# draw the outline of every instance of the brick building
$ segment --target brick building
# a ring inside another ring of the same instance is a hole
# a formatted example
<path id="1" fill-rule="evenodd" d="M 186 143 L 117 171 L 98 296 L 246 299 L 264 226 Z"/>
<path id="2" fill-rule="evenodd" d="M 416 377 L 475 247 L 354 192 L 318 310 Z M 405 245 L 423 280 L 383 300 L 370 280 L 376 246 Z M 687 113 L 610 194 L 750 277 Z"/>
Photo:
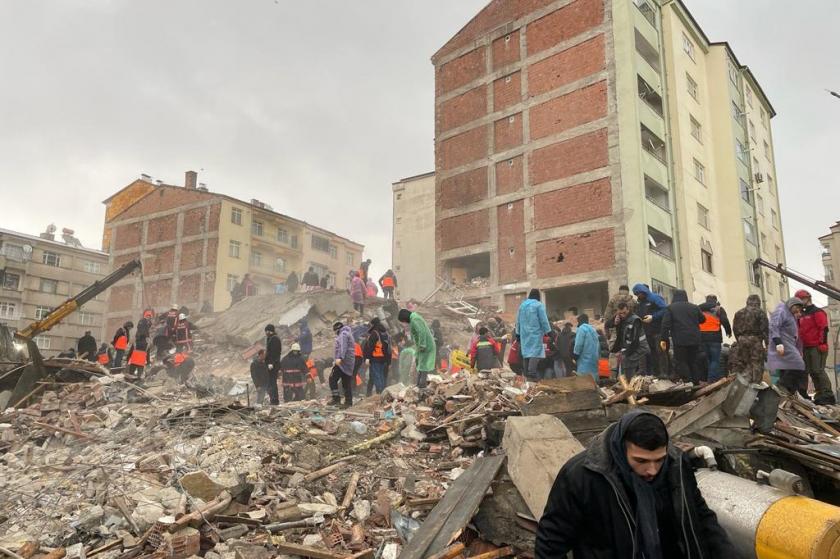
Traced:
<path id="1" fill-rule="evenodd" d="M 196 172 L 187 171 L 184 186 L 167 185 L 144 175 L 105 200 L 106 212 L 102 249 L 109 253 L 113 270 L 131 259 L 140 258 L 143 264 L 142 274 L 123 280 L 111 288 L 108 300 L 106 332 L 114 329 L 127 319 L 136 320 L 147 306 L 163 311 L 174 303 L 195 310 L 223 310 L 231 304 L 230 293 L 234 285 L 249 274 L 259 294 L 272 293 L 294 272 L 300 277 L 310 266 L 329 278 L 329 286 L 345 288 L 347 269 L 357 268 L 362 258 L 363 246 L 326 230 L 276 212 L 268 205 L 257 200 L 246 202 L 208 190 L 197 182 Z"/>
<path id="2" fill-rule="evenodd" d="M 597 315 L 620 283 L 643 281 L 667 296 L 676 287 L 684 287 L 694 299 L 715 292 L 731 305 L 740 304 L 749 292 L 761 292 L 770 300 L 778 283 L 767 284 L 750 274 L 749 262 L 758 255 L 760 239 L 779 261 L 784 260 L 776 187 L 763 178 L 774 174 L 769 120 L 775 113 L 749 70 L 738 62 L 727 43 L 710 43 L 680 0 L 661 5 L 649 0 L 493 0 L 432 57 L 436 80 L 436 275 L 466 280 L 467 297 L 512 311 L 530 287 L 544 288 L 549 309 L 557 313 L 572 305 Z M 751 162 L 743 153 L 756 138 L 745 133 L 747 116 L 760 113 L 766 163 Z M 692 109 L 682 93 L 693 81 L 705 98 Z M 758 215 L 755 195 L 763 188 L 761 213 L 771 208 L 773 222 Z M 704 184 L 692 180 L 696 162 L 706 172 Z M 687 77 L 683 64 L 696 66 Z"/>

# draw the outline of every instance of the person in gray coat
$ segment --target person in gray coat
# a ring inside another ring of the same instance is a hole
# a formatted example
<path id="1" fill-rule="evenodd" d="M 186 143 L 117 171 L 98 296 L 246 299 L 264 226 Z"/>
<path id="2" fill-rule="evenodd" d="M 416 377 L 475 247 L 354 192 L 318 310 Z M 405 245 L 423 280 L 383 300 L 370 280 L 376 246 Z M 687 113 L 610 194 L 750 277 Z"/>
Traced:
<path id="1" fill-rule="evenodd" d="M 786 389 L 792 394 L 796 393 L 800 384 L 801 378 L 805 373 L 805 364 L 802 356 L 798 331 L 797 317 L 802 311 L 804 304 L 800 299 L 794 297 L 780 303 L 772 313 L 769 323 L 769 337 L 767 355 L 768 369 L 773 370 L 778 370 L 780 374 L 778 385 Z"/>

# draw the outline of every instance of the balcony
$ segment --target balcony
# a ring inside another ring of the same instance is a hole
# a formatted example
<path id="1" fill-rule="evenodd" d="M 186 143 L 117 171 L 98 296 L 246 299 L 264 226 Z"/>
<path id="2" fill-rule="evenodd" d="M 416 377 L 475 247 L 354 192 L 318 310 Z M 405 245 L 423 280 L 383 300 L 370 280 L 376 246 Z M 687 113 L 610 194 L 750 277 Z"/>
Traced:
<path id="1" fill-rule="evenodd" d="M 657 20 L 657 15 L 655 10 L 649 1 L 643 0 L 635 0 L 636 8 L 633 15 L 635 30 L 643 36 L 650 45 L 658 45 Z"/>
<path id="2" fill-rule="evenodd" d="M 654 71 L 657 75 L 661 75 L 661 64 L 659 52 L 655 46 L 656 42 L 651 43 L 638 29 L 635 29 L 635 45 L 636 51 L 639 55 Z"/>

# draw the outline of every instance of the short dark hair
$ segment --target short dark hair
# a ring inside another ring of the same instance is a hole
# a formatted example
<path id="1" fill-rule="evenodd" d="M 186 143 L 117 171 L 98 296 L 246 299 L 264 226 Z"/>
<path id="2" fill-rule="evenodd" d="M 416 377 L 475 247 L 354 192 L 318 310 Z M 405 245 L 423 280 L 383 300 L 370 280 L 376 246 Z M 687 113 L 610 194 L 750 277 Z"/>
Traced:
<path id="1" fill-rule="evenodd" d="M 646 450 L 652 451 L 667 446 L 669 439 L 668 433 L 662 420 L 658 417 L 652 414 L 645 413 L 634 419 L 627 428 L 626 432 L 624 436 L 624 441 L 631 443 Z"/>
<path id="2" fill-rule="evenodd" d="M 480 335 L 485 335 L 488 333 L 488 329 L 487 328 L 482 326 L 479 330 L 478 333 Z"/>
<path id="3" fill-rule="evenodd" d="M 627 303 L 623 302 L 619 302 L 621 303 L 618 303 L 617 308 L 619 310 L 623 310 L 628 308 L 628 307 Z"/>
<path id="4" fill-rule="evenodd" d="M 573 313 L 575 315 L 579 314 L 578 313 L 578 308 L 575 306 L 573 306 L 568 308 L 568 311 Z"/>
<path id="5" fill-rule="evenodd" d="M 619 286 L 619 291 L 629 291 L 629 286 L 625 284 L 623 284 Z"/>

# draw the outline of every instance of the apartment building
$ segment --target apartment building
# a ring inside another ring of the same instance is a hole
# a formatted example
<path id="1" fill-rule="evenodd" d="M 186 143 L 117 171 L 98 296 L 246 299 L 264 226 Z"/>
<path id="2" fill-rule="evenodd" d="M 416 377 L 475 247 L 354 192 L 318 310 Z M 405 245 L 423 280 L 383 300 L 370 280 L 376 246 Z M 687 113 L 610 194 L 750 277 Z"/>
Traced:
<path id="1" fill-rule="evenodd" d="M 392 267 L 398 278 L 398 295 L 403 300 L 412 299 L 422 301 L 436 289 L 438 284 L 435 273 L 435 173 L 431 172 L 402 179 L 392 184 L 393 206 Z"/>
<path id="2" fill-rule="evenodd" d="M 822 258 L 824 269 L 824 281 L 835 286 L 840 285 L 840 220 L 830 227 L 830 233 L 819 238 L 819 240 L 823 248 L 822 253 Z M 836 328 L 840 328 L 840 301 L 828 299 L 828 311 L 833 329 L 833 335 L 837 332 Z"/>
<path id="3" fill-rule="evenodd" d="M 548 307 L 558 313 L 571 305 L 598 314 L 619 284 L 642 282 L 668 297 L 675 288 L 685 288 L 694 301 L 714 292 L 729 307 L 741 305 L 749 293 L 760 293 L 770 306 L 788 289 L 779 279 L 752 272 L 751 262 L 760 253 L 783 264 L 784 256 L 770 120 L 776 113 L 749 68 L 740 63 L 728 43 L 711 43 L 681 1 L 627 0 L 493 0 L 431 58 L 436 71 L 436 269 L 441 277 L 484 277 L 488 281 L 466 289 L 472 298 L 512 310 L 530 286 L 545 289 Z"/>
<path id="4" fill-rule="evenodd" d="M 346 288 L 347 270 L 359 267 L 364 246 L 329 231 L 277 212 L 270 205 L 255 199 L 247 202 L 222 194 L 209 191 L 205 185 L 198 183 L 196 172 L 187 171 L 184 186 L 168 185 L 144 175 L 105 200 L 106 213 L 102 248 L 109 253 L 112 266 L 117 267 L 132 259 L 142 258 L 143 274 L 122 281 L 111 289 L 107 310 L 107 323 L 114 327 L 127 319 L 134 319 L 148 306 L 158 309 L 168 308 L 173 303 L 197 310 L 223 310 L 231 304 L 231 289 L 248 274 L 255 284 L 258 295 L 280 291 L 293 270 L 300 277 L 310 266 L 317 270 L 320 277 L 327 275 L 330 287 Z"/>
<path id="5" fill-rule="evenodd" d="M 39 236 L 0 229 L 0 321 L 14 331 L 23 329 L 34 321 L 43 319 L 51 310 L 110 273 L 108 254 L 100 251 L 83 247 L 70 229 L 63 229 L 60 240 L 56 240 L 56 228 L 51 225 Z M 77 341 L 88 329 L 98 341 L 107 338 L 107 331 L 103 331 L 105 308 L 105 294 L 100 294 L 51 330 L 36 337 L 35 341 L 44 356 L 49 357 L 76 345 Z"/>

